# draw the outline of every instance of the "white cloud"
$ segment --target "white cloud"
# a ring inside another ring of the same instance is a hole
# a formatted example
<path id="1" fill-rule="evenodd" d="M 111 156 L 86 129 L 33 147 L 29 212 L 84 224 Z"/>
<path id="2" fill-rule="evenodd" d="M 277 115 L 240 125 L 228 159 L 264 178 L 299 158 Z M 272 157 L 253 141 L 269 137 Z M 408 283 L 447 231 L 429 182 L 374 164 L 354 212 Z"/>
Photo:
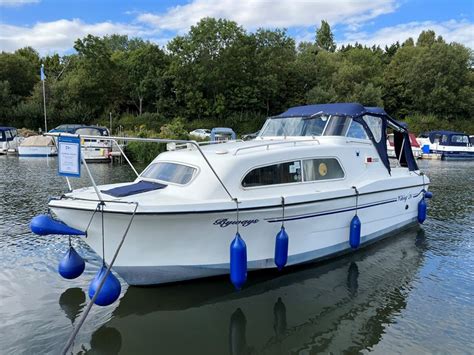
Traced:
<path id="1" fill-rule="evenodd" d="M 39 0 L 0 0 L 0 6 L 9 7 L 21 6 L 26 4 L 37 3 L 41 1 Z"/>
<path id="2" fill-rule="evenodd" d="M 448 42 L 457 42 L 474 49 L 474 24 L 466 20 L 457 21 L 457 19 L 443 22 L 426 21 L 422 22 L 412 22 L 383 28 L 373 33 L 361 32 L 350 32 L 345 34 L 344 44 L 357 42 L 362 44 L 371 46 L 375 44 L 383 47 L 399 41 L 401 43 L 410 37 L 416 40 L 421 32 L 425 30 L 431 30 L 435 31 L 436 35 L 440 35 Z"/>
<path id="3" fill-rule="evenodd" d="M 191 25 L 195 24 L 204 17 L 226 18 L 234 21 L 248 29 L 254 29 L 260 27 L 283 27 L 314 26 L 319 25 L 321 20 L 326 20 L 333 26 L 339 24 L 349 24 L 353 26 L 381 15 L 392 12 L 396 9 L 396 0 L 319 0 L 315 1 L 299 0 L 243 0 L 239 1 L 231 0 L 194 0 L 188 4 L 171 7 L 163 14 L 144 13 L 136 17 L 138 21 L 161 30 L 172 30 L 182 33 L 187 31 Z"/>
<path id="4" fill-rule="evenodd" d="M 79 19 L 67 20 L 63 19 L 58 21 L 38 23 L 31 27 L 16 26 L 4 24 L 0 24 L 0 50 L 5 51 L 12 51 L 27 46 L 31 46 L 40 52 L 40 54 L 57 53 L 63 53 L 72 49 L 75 40 L 84 37 L 89 34 L 100 36 L 116 34 L 135 36 L 147 35 L 141 27 L 132 25 L 108 22 L 104 22 L 92 24 L 85 23 Z"/>

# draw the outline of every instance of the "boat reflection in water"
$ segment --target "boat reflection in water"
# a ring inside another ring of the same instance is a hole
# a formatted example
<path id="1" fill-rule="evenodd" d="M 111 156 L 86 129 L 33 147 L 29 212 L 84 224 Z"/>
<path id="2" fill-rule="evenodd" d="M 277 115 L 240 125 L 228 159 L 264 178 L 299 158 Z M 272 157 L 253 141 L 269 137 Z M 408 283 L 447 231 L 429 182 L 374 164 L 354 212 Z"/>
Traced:
<path id="1" fill-rule="evenodd" d="M 281 276 L 275 277 L 276 271 L 252 274 L 247 287 L 239 292 L 235 292 L 227 279 L 222 277 L 195 282 L 148 288 L 130 287 L 112 314 L 112 318 L 92 335 L 90 345 L 81 345 L 82 349 L 100 347 L 101 351 L 111 351 L 124 353 L 201 354 L 283 354 L 301 351 L 311 353 L 325 352 L 340 353 L 344 351 L 358 352 L 364 349 L 370 349 L 380 341 L 387 325 L 391 324 L 407 305 L 407 297 L 423 259 L 424 245 L 424 234 L 422 230 L 411 229 L 359 252 L 321 264 L 309 265 L 286 270 Z"/>

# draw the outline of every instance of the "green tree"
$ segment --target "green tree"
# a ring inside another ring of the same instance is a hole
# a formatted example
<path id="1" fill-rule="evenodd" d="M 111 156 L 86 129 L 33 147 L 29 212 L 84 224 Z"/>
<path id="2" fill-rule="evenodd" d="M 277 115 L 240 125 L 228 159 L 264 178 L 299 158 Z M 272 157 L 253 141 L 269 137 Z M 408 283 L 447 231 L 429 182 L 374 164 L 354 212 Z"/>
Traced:
<path id="1" fill-rule="evenodd" d="M 320 28 L 316 30 L 316 43 L 318 47 L 325 50 L 330 52 L 334 52 L 336 49 L 336 44 L 334 40 L 334 37 L 330 27 L 329 23 L 322 19 Z"/>

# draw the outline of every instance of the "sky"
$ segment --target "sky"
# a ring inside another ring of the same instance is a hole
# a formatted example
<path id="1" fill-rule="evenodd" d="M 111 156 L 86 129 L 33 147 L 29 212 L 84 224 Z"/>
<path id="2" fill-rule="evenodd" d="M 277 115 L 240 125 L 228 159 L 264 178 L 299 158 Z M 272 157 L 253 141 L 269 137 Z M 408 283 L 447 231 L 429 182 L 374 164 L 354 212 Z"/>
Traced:
<path id="1" fill-rule="evenodd" d="M 314 41 L 316 29 L 324 19 L 330 23 L 337 45 L 359 42 L 365 45 L 389 45 L 397 41 L 403 42 L 409 37 L 416 39 L 422 30 L 432 29 L 448 42 L 459 42 L 474 50 L 474 0 L 282 0 L 190 0 L 184 1 L 134 0 L 0 0 L 0 51 L 11 52 L 26 46 L 34 47 L 41 55 L 58 53 L 62 55 L 73 53 L 74 41 L 89 34 L 100 36 L 119 34 L 142 38 L 163 46 L 176 35 L 183 35 L 203 17 L 223 18 L 235 21 L 251 33 L 259 28 L 286 28 L 289 35 L 297 41 Z"/>

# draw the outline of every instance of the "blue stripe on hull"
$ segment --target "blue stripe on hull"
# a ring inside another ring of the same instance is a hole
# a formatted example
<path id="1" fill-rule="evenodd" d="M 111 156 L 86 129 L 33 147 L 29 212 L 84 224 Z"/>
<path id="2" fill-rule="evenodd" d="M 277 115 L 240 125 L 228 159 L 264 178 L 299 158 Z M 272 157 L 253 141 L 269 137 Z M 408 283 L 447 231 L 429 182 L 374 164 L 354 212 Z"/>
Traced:
<path id="1" fill-rule="evenodd" d="M 359 210 L 376 206 L 397 202 L 397 198 L 370 204 L 366 204 L 360 205 L 356 208 L 356 207 L 345 208 L 341 209 L 336 209 L 324 212 L 307 214 L 292 216 L 285 217 L 284 219 L 280 218 L 273 218 L 265 219 L 270 223 L 298 220 L 302 219 L 311 218 L 330 215 L 340 213 L 351 211 Z"/>

